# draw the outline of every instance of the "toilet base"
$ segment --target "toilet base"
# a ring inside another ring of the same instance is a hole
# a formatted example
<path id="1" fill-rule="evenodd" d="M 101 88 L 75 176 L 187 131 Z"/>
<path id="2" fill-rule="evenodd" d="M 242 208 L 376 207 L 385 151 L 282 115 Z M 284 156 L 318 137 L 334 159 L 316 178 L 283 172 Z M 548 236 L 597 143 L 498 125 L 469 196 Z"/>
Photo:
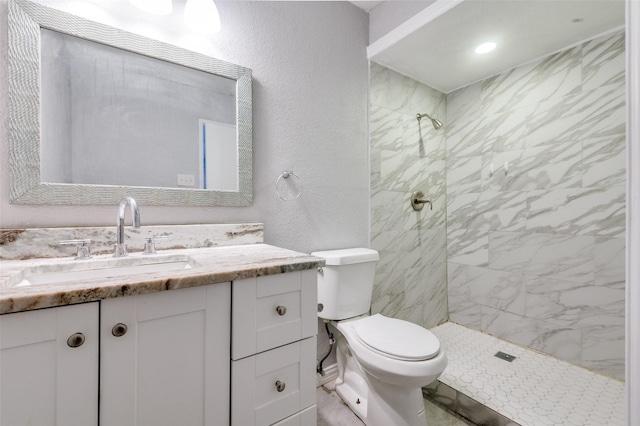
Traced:
<path id="1" fill-rule="evenodd" d="M 339 373 L 336 383 L 336 392 L 358 417 L 368 426 L 427 426 L 427 422 L 421 388 L 406 388 L 382 382 L 364 371 L 352 354 L 344 339 L 338 339 L 337 357 Z"/>

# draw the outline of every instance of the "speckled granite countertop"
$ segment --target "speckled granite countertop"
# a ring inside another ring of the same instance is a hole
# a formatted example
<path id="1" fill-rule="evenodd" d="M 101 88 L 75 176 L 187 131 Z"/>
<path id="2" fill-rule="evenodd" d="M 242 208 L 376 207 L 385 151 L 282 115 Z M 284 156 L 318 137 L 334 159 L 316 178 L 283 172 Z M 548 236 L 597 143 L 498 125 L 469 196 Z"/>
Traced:
<path id="1" fill-rule="evenodd" d="M 0 262 L 0 314 L 10 313 L 100 300 L 110 298 L 198 286 L 260 276 L 310 269 L 324 265 L 324 260 L 305 254 L 264 244 L 247 244 L 242 245 L 207 248 L 158 251 L 157 256 L 175 256 L 183 259 L 187 255 L 194 266 L 190 269 L 165 272 L 146 273 L 112 278 L 101 278 L 84 281 L 80 280 L 60 283 L 14 287 L 16 280 L 21 280 L 20 275 L 25 268 L 36 268 L 43 265 L 59 264 L 63 265 L 75 262 L 86 262 L 75 260 L 71 257 L 62 259 L 40 259 Z M 111 255 L 100 255 L 87 262 L 108 260 Z M 144 256 L 138 253 L 132 255 L 127 259 Z M 144 259 L 152 259 L 152 255 Z"/>

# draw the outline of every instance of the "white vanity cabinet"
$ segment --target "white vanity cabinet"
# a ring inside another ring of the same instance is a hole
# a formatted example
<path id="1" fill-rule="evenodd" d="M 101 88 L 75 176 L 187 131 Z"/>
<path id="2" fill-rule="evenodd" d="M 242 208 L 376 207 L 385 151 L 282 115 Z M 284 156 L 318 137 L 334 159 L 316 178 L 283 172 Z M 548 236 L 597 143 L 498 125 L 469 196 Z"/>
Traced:
<path id="1" fill-rule="evenodd" d="M 234 281 L 232 288 L 232 305 L 231 424 L 235 426 L 290 425 L 308 426 L 316 424 L 315 389 L 316 336 L 317 328 L 317 300 L 316 271 L 314 269 Z"/>
<path id="2" fill-rule="evenodd" d="M 230 303 L 230 282 L 134 296 L 106 299 L 101 302 L 100 426 L 177 426 L 229 425 L 229 411 Z"/>
<path id="3" fill-rule="evenodd" d="M 85 426 L 97 424 L 98 412 L 99 302 L 0 315 L 0 426 L 43 425 Z"/>
<path id="4" fill-rule="evenodd" d="M 311 426 L 316 425 L 315 387 L 316 333 L 316 273 L 314 269 L 146 294 L 102 299 L 95 302 L 0 315 L 0 426 L 152 426 L 250 426 L 254 425 Z"/>

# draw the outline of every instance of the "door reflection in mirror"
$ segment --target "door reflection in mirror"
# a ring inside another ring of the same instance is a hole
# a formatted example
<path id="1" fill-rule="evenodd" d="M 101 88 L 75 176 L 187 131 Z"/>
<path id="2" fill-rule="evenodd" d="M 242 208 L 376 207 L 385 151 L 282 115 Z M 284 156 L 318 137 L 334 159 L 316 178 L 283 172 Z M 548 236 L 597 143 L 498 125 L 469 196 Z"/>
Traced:
<path id="1" fill-rule="evenodd" d="M 201 119 L 200 124 L 200 178 L 204 186 L 200 189 L 216 189 L 222 191 L 239 191 L 238 162 L 238 152 L 236 127 L 231 124 Z"/>

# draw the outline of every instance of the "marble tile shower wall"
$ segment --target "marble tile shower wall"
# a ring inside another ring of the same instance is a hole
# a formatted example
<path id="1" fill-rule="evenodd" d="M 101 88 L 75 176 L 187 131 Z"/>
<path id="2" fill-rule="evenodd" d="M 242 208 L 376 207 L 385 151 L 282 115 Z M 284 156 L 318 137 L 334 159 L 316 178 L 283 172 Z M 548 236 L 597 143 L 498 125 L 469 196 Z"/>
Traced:
<path id="1" fill-rule="evenodd" d="M 447 96 L 446 163 L 448 298 L 450 320 L 618 378 L 624 375 L 625 88 L 624 32 L 616 32 L 453 92 Z"/>
<path id="2" fill-rule="evenodd" d="M 371 198 L 371 247 L 379 251 L 381 258 L 377 265 L 375 285 L 372 300 L 372 312 L 404 319 L 430 328 L 447 320 L 446 239 L 446 210 L 445 135 L 443 130 L 436 131 L 427 119 L 418 124 L 416 113 L 428 113 L 445 122 L 445 94 L 372 62 L 370 84 Z M 419 189 L 433 201 L 433 211 L 426 207 L 418 213 L 410 207 L 410 194 Z"/>

